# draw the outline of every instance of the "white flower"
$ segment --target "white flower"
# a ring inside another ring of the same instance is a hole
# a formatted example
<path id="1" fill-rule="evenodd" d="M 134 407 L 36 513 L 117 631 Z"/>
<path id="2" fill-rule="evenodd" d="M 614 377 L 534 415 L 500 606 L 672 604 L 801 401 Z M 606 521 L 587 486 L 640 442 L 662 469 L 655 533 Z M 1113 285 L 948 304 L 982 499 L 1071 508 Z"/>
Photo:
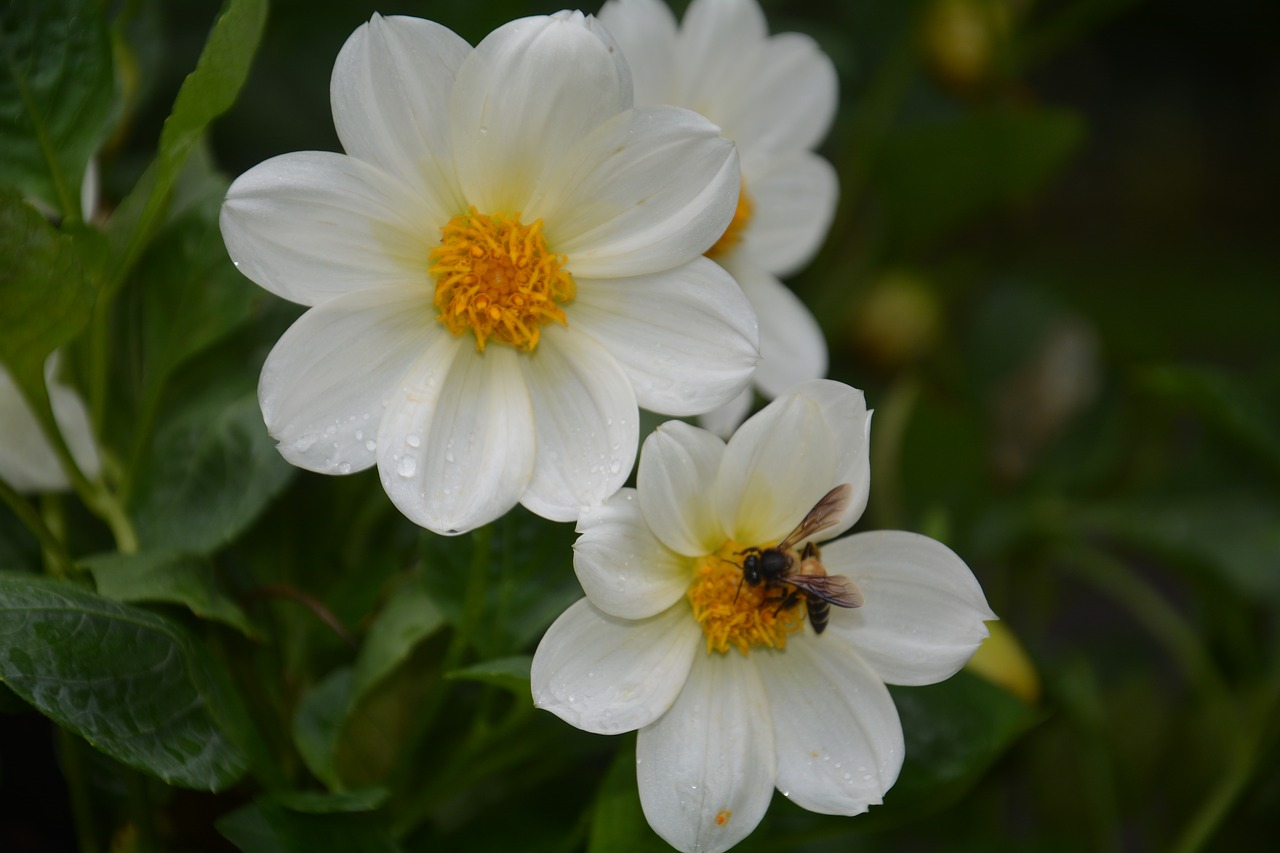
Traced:
<path id="1" fill-rule="evenodd" d="M 437 532 L 464 532 L 502 515 L 518 501 L 544 517 L 565 521 L 613 493 L 628 477 L 638 444 L 638 406 L 682 416 L 708 410 L 739 394 L 757 362 L 755 315 L 728 275 L 700 256 L 730 222 L 740 181 L 734 148 L 704 117 L 676 108 L 632 109 L 631 76 L 616 46 L 593 18 L 565 12 L 505 24 L 473 49 L 447 28 L 421 19 L 375 17 L 351 36 L 337 58 L 330 89 L 335 125 L 346 154 L 307 152 L 277 156 L 242 175 L 229 190 L 220 222 L 229 252 L 241 271 L 263 287 L 311 308 L 283 336 L 264 365 L 258 393 L 267 425 L 289 462 L 315 471 L 340 474 L 377 465 L 388 496 L 409 518 Z"/>
<path id="2" fill-rule="evenodd" d="M 664 0 L 608 0 L 598 16 L 619 43 L 632 69 L 637 104 L 672 104 L 692 109 L 714 121 L 737 146 L 741 159 L 743 190 L 734 222 L 708 254 L 735 276 L 759 315 L 761 360 L 753 384 L 770 399 L 798 382 L 826 375 L 827 350 L 821 329 L 810 312 L 777 277 L 794 273 L 814 256 L 830 226 L 838 194 L 837 176 L 829 163 L 811 152 L 827 133 L 836 110 L 838 81 L 833 64 L 809 37 L 795 32 L 769 36 L 766 19 L 756 0 L 692 0 L 680 28 Z M 751 390 L 703 420 L 703 424 L 727 436 L 751 409 Z"/>
<path id="3" fill-rule="evenodd" d="M 70 482 L 53 448 L 41 429 L 34 413 L 7 370 L 0 366 L 0 478 L 21 493 L 62 491 L 70 488 Z M 84 403 L 74 390 L 55 381 L 58 357 L 56 353 L 49 356 L 44 365 L 45 381 L 54 418 L 78 466 L 87 477 L 94 478 L 100 473 L 100 462 Z"/>
<path id="4" fill-rule="evenodd" d="M 637 729 L 637 775 L 644 814 L 657 833 L 679 850 L 724 850 L 746 837 L 763 817 L 775 787 L 805 809 L 828 814 L 855 815 L 876 804 L 895 781 L 903 759 L 903 732 L 885 683 L 919 685 L 945 680 L 962 666 L 987 634 L 983 620 L 994 619 L 977 581 L 962 561 L 944 545 L 914 533 L 890 531 L 859 533 L 823 546 L 818 555 L 828 574 L 866 597 L 857 609 L 831 607 L 825 632 L 813 631 L 822 607 L 784 598 L 796 588 L 781 582 L 747 583 L 745 550 L 769 548 L 785 538 L 831 490 L 848 483 L 847 497 L 807 541 L 825 540 L 848 530 L 866 506 L 870 414 L 859 391 L 829 380 L 811 380 L 779 398 L 744 424 L 727 444 L 711 433 L 680 422 L 667 422 L 645 440 L 635 489 L 625 489 L 579 521 L 574 567 L 588 597 L 571 606 L 547 631 L 533 659 L 532 688 L 535 703 L 583 730 L 609 734 Z"/>

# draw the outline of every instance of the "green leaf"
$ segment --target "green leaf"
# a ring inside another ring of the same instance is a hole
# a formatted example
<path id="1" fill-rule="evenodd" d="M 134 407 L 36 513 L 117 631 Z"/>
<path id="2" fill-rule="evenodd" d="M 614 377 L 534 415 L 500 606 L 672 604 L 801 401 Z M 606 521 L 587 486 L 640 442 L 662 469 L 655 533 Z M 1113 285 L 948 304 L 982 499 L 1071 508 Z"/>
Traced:
<path id="1" fill-rule="evenodd" d="M 947 123 L 903 128 L 891 136 L 878 156 L 875 179 L 898 235 L 910 243 L 925 242 L 973 217 L 1000 206 L 1025 201 L 1059 171 L 1084 137 L 1084 125 L 1077 115 L 1066 110 L 1038 109 L 1005 109 L 967 115 Z"/>
<path id="2" fill-rule="evenodd" d="M 265 25 L 267 0 L 228 0 L 207 41 L 194 71 L 185 79 L 162 131 L 156 160 L 116 211 L 108 225 L 108 232 L 117 256 L 113 282 L 118 284 L 149 241 L 167 202 L 177 176 L 209 124 L 231 107 L 244 84 Z"/>
<path id="3" fill-rule="evenodd" d="M 220 819 L 215 825 L 221 834 L 246 853 L 311 853 L 322 850 L 342 851 L 346 853 L 393 853 L 400 849 L 391 838 L 384 819 L 376 813 L 365 811 L 334 811 L 330 812 L 296 811 L 268 798 L 263 798 Z"/>
<path id="4" fill-rule="evenodd" d="M 649 826 L 641 807 L 636 776 L 634 738 L 629 736 L 628 743 L 620 748 L 599 788 L 591 819 L 587 850 L 591 853 L 614 853 L 618 851 L 641 853 L 657 853 L 670 849 Z"/>
<path id="5" fill-rule="evenodd" d="M 960 797 L 1011 744 L 1036 721 L 1036 713 L 1004 690 L 964 671 L 943 682 L 923 687 L 891 687 L 906 740 L 906 757 L 898 781 L 885 797 L 885 808 L 870 814 L 894 819 L 902 812 L 933 811 Z"/>
<path id="6" fill-rule="evenodd" d="M 1280 504 L 1273 498 L 1243 491 L 1210 491 L 1174 496 L 1166 495 L 1093 508 L 1081 513 L 1080 520 L 1091 535 L 1105 534 L 1133 547 L 1148 550 L 1174 563 L 1207 573 L 1215 580 L 1222 580 L 1244 598 L 1280 601 Z"/>
<path id="7" fill-rule="evenodd" d="M 1163 366 L 1145 372 L 1142 377 L 1147 388 L 1168 401 L 1189 408 L 1235 444 L 1247 450 L 1270 469 L 1273 475 L 1280 476 L 1280 408 L 1274 405 L 1268 406 L 1255 388 L 1238 378 L 1214 369 L 1177 366 Z"/>
<path id="8" fill-rule="evenodd" d="M 48 355 L 74 338 L 88 324 L 95 296 L 81 251 L 81 245 L 69 235 L 55 230 L 37 211 L 10 192 L 0 192 L 0 257 L 5 258 L 0 270 L 0 359 L 31 399 L 42 400 L 46 394 L 42 367 Z"/>
<path id="9" fill-rule="evenodd" d="M 411 578 L 394 589 L 386 605 L 373 624 L 363 644 L 352 673 L 351 704 L 357 703 L 375 686 L 407 659 L 417 645 L 444 626 L 444 617 L 417 578 Z"/>
<path id="10" fill-rule="evenodd" d="M 295 713 L 292 728 L 293 740 L 304 762 L 313 775 L 332 790 L 340 790 L 343 786 L 337 767 L 337 750 L 351 702 L 352 668 L 344 667 L 331 672 L 328 676 L 305 693 Z"/>
<path id="11" fill-rule="evenodd" d="M 532 657 L 527 655 L 519 655 L 481 662 L 465 668 L 447 673 L 446 677 L 452 679 L 467 680 L 490 684 L 509 690 L 518 696 L 528 699 L 530 695 L 530 672 Z"/>
<path id="12" fill-rule="evenodd" d="M 88 0 L 21 0 L 0 5 L 0 182 L 56 208 L 65 217 L 80 217 L 80 188 L 88 163 L 109 129 L 115 103 L 112 53 L 108 31 L 102 12 L 102 4 Z"/>
<path id="13" fill-rule="evenodd" d="M 217 676 L 207 651 L 177 624 L 149 611 L 107 600 L 74 585 L 0 572 L 0 680 L 57 723 L 82 736 L 99 750 L 128 765 L 153 774 L 170 784 L 215 791 L 226 788 L 244 775 L 247 756 L 228 734 L 228 727 L 238 725 L 245 711 Z"/>
<path id="14" fill-rule="evenodd" d="M 284 791 L 271 794 L 271 800 L 292 811 L 318 814 L 360 812 L 376 810 L 386 804 L 391 793 L 384 787 L 366 787 L 337 793 L 309 791 Z"/>
<path id="15" fill-rule="evenodd" d="M 184 606 L 201 618 L 219 621 L 251 637 L 255 632 L 243 610 L 217 586 L 212 564 L 206 558 L 170 551 L 150 551 L 131 555 L 114 553 L 89 557 L 79 562 L 92 573 L 99 594 L 110 599 L 127 603 L 144 602 L 174 603 Z"/>
<path id="16" fill-rule="evenodd" d="M 208 555 L 230 541 L 250 525 L 285 486 L 293 471 L 279 454 L 262 421 L 256 394 L 251 392 L 227 399 L 237 389 L 232 385 L 206 388 L 157 429 L 140 472 L 133 510 L 139 539 L 145 549 L 160 550 L 170 549 Z"/>

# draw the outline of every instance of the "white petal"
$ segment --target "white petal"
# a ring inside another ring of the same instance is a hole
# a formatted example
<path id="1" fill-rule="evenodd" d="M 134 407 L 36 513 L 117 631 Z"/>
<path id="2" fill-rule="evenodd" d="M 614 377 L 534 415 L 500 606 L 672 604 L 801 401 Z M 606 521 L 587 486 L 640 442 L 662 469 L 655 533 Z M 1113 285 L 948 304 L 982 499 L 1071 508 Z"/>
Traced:
<path id="1" fill-rule="evenodd" d="M 800 382 L 825 376 L 828 363 L 826 341 L 821 328 L 812 314 L 800 299 L 772 274 L 733 253 L 720 261 L 738 282 L 754 309 L 759 320 L 761 359 L 754 376 L 754 382 L 766 398 L 775 398 Z"/>
<path id="2" fill-rule="evenodd" d="M 585 593 L 595 607 L 611 615 L 628 619 L 644 619 L 666 610 L 684 595 L 691 581 L 691 568 L 689 560 L 665 547 L 652 533 L 640 510 L 635 489 L 623 488 L 603 504 L 580 515 L 576 529 L 581 534 L 574 544 L 573 567 Z"/>
<path id="3" fill-rule="evenodd" d="M 736 151 L 715 125 L 696 113 L 674 107 L 650 107 L 623 112 L 595 130 L 571 150 L 527 208 L 531 216 L 545 219 L 548 245 L 569 257 L 568 269 L 576 276 L 602 278 L 639 275 L 671 269 L 701 255 L 721 236 L 734 214 L 741 183 Z"/>
<path id="4" fill-rule="evenodd" d="M 401 512 L 420 525 L 441 534 L 462 533 L 502 516 L 518 501 L 530 479 L 534 459 L 533 420 L 529 394 L 519 366 L 520 355 L 512 348 L 496 343 L 477 353 L 472 336 L 445 335 L 440 350 L 452 349 L 453 358 L 441 357 L 440 351 L 428 353 L 412 366 L 392 395 L 378 437 L 377 459 L 384 489 Z"/>
<path id="5" fill-rule="evenodd" d="M 636 106 L 669 104 L 673 72 L 678 57 L 676 52 L 677 22 L 669 6 L 661 0 L 608 0 L 596 16 L 615 38 L 631 69 Z"/>
<path id="6" fill-rule="evenodd" d="M 344 294 L 306 311 L 282 336 L 266 359 L 259 381 L 259 399 L 268 431 L 277 440 L 281 454 L 292 464 L 321 473 L 342 474 L 373 466 L 383 407 L 408 370 L 448 334 L 436 321 L 429 294 L 390 287 Z"/>
<path id="7" fill-rule="evenodd" d="M 324 152 L 296 152 L 272 158 L 241 175 L 231 186 L 221 209 L 220 226 L 227 250 L 240 272 L 275 294 L 305 305 L 314 305 L 339 294 L 369 288 L 394 286 L 428 288 L 428 252 L 439 239 L 440 220 L 432 218 L 430 208 L 386 172 L 352 157 Z"/>
<path id="8" fill-rule="evenodd" d="M 547 630 L 534 656 L 531 669 L 531 685 L 534 705 L 553 713 L 577 728 L 600 734 L 612 734 L 634 730 L 653 722 L 671 706 L 685 684 L 693 660 L 702 651 L 701 630 L 686 604 L 678 605 L 648 619 L 633 621 L 606 615 L 584 598 L 568 608 Z"/>
<path id="9" fill-rule="evenodd" d="M 431 212 L 433 222 L 442 223 L 464 208 L 454 172 L 448 127 L 449 107 L 456 72 L 472 49 L 467 42 L 443 26 L 428 20 L 399 16 L 384 18 L 375 13 L 370 22 L 358 28 L 344 45 L 337 58 L 331 79 L 330 92 L 335 127 L 345 152 L 375 165 L 409 184 Z"/>
<path id="10" fill-rule="evenodd" d="M 67 490 L 70 483 L 52 446 L 46 438 L 32 409 L 6 369 L 0 365 L 0 457 L 0 477 L 21 494 Z M 54 419 L 82 473 L 95 479 L 100 471 L 100 461 L 84 403 L 75 391 L 57 382 L 55 377 L 58 354 L 54 352 L 45 361 L 44 376 Z"/>
<path id="11" fill-rule="evenodd" d="M 796 385 L 789 393 L 804 395 L 817 405 L 836 440 L 837 454 L 830 466 L 833 486 L 847 482 L 854 488 L 849 505 L 842 517 L 814 540 L 821 541 L 834 538 L 849 529 L 861 516 L 866 506 L 870 489 L 869 440 L 871 413 L 866 408 L 863 392 L 843 383 L 825 379 L 816 379 Z"/>
<path id="12" fill-rule="evenodd" d="M 637 474 L 637 488 L 641 510 L 652 532 L 669 548 L 683 555 L 696 557 L 712 553 L 724 543 L 726 537 L 711 501 L 711 490 L 725 450 L 725 442 L 712 433 L 679 421 L 669 421 L 656 428 L 645 441 Z"/>
<path id="13" fill-rule="evenodd" d="M 656 722 L 640 731 L 637 740 L 637 778 L 642 807 L 650 826 L 667 842 L 681 851 L 724 851 L 741 841 L 758 825 L 771 800 L 775 776 L 773 725 L 764 688 L 754 662 L 733 651 L 726 655 L 699 653 L 676 703 Z"/>
<path id="14" fill-rule="evenodd" d="M 748 384 L 758 358 L 756 318 L 740 288 L 724 270 L 708 259 L 696 258 L 688 264 L 666 273 L 622 279 L 578 280 L 578 294 L 568 309 L 570 326 L 588 332 L 608 349 L 626 371 L 642 408 L 668 415 L 692 415 L 715 408 L 736 396 Z"/>
<path id="15" fill-rule="evenodd" d="M 755 388 L 748 387 L 731 401 L 717 408 L 698 416 L 698 425 L 707 430 L 725 439 L 732 435 L 750 413 L 755 402 Z"/>
<path id="16" fill-rule="evenodd" d="M 544 327 L 537 349 L 519 360 L 529 391 L 536 433 L 537 456 L 532 477 L 520 503 L 543 517 L 560 521 L 576 520 L 584 509 L 597 505 L 616 492 L 630 475 L 639 442 L 639 411 L 627 376 L 608 353 L 588 335 L 551 325 Z"/>
<path id="17" fill-rule="evenodd" d="M 743 82 L 757 77 L 755 70 L 764 51 L 767 27 L 763 12 L 754 0 L 695 0 L 685 14 L 677 45 L 679 65 L 674 103 L 692 108 L 724 126 L 724 115 L 736 114 L 739 104 L 752 99 L 752 89 L 744 89 Z"/>
<path id="18" fill-rule="evenodd" d="M 849 576 L 863 592 L 867 603 L 855 610 L 833 612 L 826 635 L 852 644 L 886 683 L 916 685 L 935 683 L 951 676 L 965 664 L 989 632 L 982 622 L 996 618 L 989 608 L 977 580 L 962 560 L 943 544 L 918 534 L 898 531 L 878 531 L 857 534 L 825 545 L 822 559 L 829 573 Z"/>
<path id="19" fill-rule="evenodd" d="M 809 262 L 827 236 L 838 200 L 839 186 L 835 171 L 825 159 L 806 151 L 794 151 L 781 156 L 771 156 L 757 169 L 746 173 L 748 192 L 754 204 L 752 216 L 738 252 L 757 265 L 779 276 L 789 275 Z"/>
<path id="20" fill-rule="evenodd" d="M 811 149 L 824 139 L 834 117 L 838 99 L 838 80 L 834 65 L 809 36 L 797 33 L 784 33 L 772 37 L 752 53 L 753 61 L 741 73 L 734 88 L 719 91 L 723 106 L 718 105 L 716 114 L 710 115 L 741 148 L 745 164 L 770 151 Z"/>
<path id="21" fill-rule="evenodd" d="M 853 815 L 866 811 L 868 805 L 882 803 L 884 793 L 895 783 L 905 755 L 903 734 L 897 711 L 885 685 L 845 642 L 826 634 L 819 636 L 808 634 L 789 642 L 785 653 L 759 654 L 759 665 L 773 713 L 777 761 L 777 788 L 796 804 L 811 811 L 828 814 Z"/>
<path id="22" fill-rule="evenodd" d="M 85 476 L 91 479 L 97 478 L 101 470 L 101 463 L 85 403 L 75 390 L 57 381 L 55 375 L 59 354 L 55 352 L 45 360 L 45 378 L 54 419 L 67 444 L 76 465 Z"/>
<path id="23" fill-rule="evenodd" d="M 632 106 L 630 74 L 616 45 L 610 44 L 598 23 L 578 13 L 562 12 L 552 16 L 524 18 L 504 25 L 487 36 L 464 61 L 457 75 L 451 106 L 450 127 L 458 175 L 467 201 L 487 213 L 524 211 L 535 190 L 579 140 L 608 119 Z"/>
<path id="24" fill-rule="evenodd" d="M 836 441 L 817 402 L 804 395 L 792 393 L 779 398 L 746 422 L 729 441 L 713 495 L 723 526 L 736 541 L 749 545 L 784 538 L 825 494 L 840 481 L 832 481 L 833 463 L 837 457 Z"/>

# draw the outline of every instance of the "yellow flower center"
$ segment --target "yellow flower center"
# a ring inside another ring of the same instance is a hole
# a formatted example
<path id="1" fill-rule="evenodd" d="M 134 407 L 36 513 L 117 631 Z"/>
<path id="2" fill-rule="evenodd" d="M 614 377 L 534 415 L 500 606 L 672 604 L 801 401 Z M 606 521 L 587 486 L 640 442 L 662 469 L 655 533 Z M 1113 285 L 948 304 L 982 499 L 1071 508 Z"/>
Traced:
<path id="1" fill-rule="evenodd" d="M 563 268 L 567 258 L 548 250 L 542 232 L 542 219 L 523 226 L 519 213 L 484 215 L 472 206 L 467 214 L 455 216 L 442 228 L 441 243 L 430 251 L 430 273 L 436 280 L 434 304 L 439 313 L 437 319 L 455 335 L 473 331 L 480 352 L 491 338 L 530 352 L 538 345 L 541 327 L 550 321 L 568 325 L 562 304 L 574 299 L 575 281 Z"/>
<path id="2" fill-rule="evenodd" d="M 779 608 L 787 588 L 769 587 L 765 584 L 753 586 L 743 582 L 742 559 L 744 546 L 729 539 L 716 553 L 698 559 L 694 566 L 694 579 L 686 594 L 706 637 L 707 652 L 727 653 L 731 645 L 746 655 L 752 646 L 780 649 L 785 648 L 787 636 L 803 627 L 806 611 L 803 597 L 787 607 Z"/>
<path id="3" fill-rule="evenodd" d="M 739 244 L 753 213 L 754 205 L 751 197 L 747 192 L 744 179 L 742 183 L 736 209 L 732 219 L 724 232 L 712 247 L 705 252 L 706 256 L 713 259 L 727 253 Z"/>

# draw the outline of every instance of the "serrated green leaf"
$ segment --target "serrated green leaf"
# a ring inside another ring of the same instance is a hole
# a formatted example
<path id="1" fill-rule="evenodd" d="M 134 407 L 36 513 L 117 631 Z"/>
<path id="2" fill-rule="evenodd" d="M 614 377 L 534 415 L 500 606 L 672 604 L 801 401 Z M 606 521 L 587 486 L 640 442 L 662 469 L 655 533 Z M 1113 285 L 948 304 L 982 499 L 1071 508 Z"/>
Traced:
<path id="1" fill-rule="evenodd" d="M 237 629 L 248 637 L 255 633 L 242 609 L 220 589 L 215 579 L 213 566 L 206 558 L 170 551 L 149 551 L 130 555 L 114 553 L 86 558 L 79 563 L 92 574 L 99 594 L 110 599 L 127 603 L 146 602 L 172 603 L 184 606 L 201 618 L 218 621 Z"/>
<path id="2" fill-rule="evenodd" d="M 280 456 L 264 425 L 254 392 L 227 399 L 228 388 L 210 388 L 190 401 L 157 429 L 140 472 L 135 500 L 131 501 L 140 543 L 148 550 L 179 550 L 199 554 L 209 554 L 229 542 L 253 522 L 285 485 L 294 471 Z"/>
<path id="3" fill-rule="evenodd" d="M 530 697 L 530 672 L 532 656 L 522 655 L 481 662 L 465 668 L 448 673 L 446 677 L 452 679 L 476 681 L 504 688 L 526 699 Z"/>
<path id="4" fill-rule="evenodd" d="M 907 242 L 925 242 L 974 216 L 1000 206 L 1023 201 L 1042 187 L 1065 163 L 1084 137 L 1084 123 L 1072 112 L 1043 108 L 1031 109 L 1006 109 L 968 115 L 944 124 L 906 127 L 891 136 L 878 156 L 875 178 L 885 206 L 889 210 L 896 232 Z"/>
<path id="5" fill-rule="evenodd" d="M 218 820 L 215 826 L 221 834 L 246 853 L 312 853 L 323 850 L 342 851 L 346 853 L 392 853 L 400 849 L 391 838 L 384 819 L 371 811 L 319 813 L 295 811 L 265 797 Z"/>
<path id="6" fill-rule="evenodd" d="M 88 164 L 109 129 L 115 102 L 113 65 L 109 35 L 100 4 L 89 0 L 42 0 L 38 2 L 5 3 L 0 8 L 0 182 L 57 209 L 63 216 L 79 217 L 80 186 Z"/>
<path id="7" fill-rule="evenodd" d="M 23 575 L 0 573 L 0 680 L 57 723 L 79 734 L 101 751 L 130 766 L 151 773 L 170 784 L 215 791 L 233 784 L 247 769 L 247 756 L 226 732 L 244 713 L 214 674 L 209 653 L 175 623 L 149 611 L 108 600 L 76 586 Z"/>
<path id="8" fill-rule="evenodd" d="M 352 677 L 351 704 L 358 703 L 371 689 L 408 658 L 418 643 L 430 636 L 445 625 L 444 616 L 416 578 L 411 578 L 394 589 L 386 605 L 373 623 L 357 657 Z"/>
<path id="9" fill-rule="evenodd" d="M 115 271 L 111 281 L 118 284 L 150 240 L 181 169 L 210 123 L 232 106 L 244 84 L 265 25 L 267 0 L 228 0 L 212 30 L 194 70 L 184 81 L 162 131 L 157 158 L 132 191 L 123 201 L 107 226 L 116 256 Z"/>
<path id="10" fill-rule="evenodd" d="M 0 256 L 5 259 L 0 271 L 0 359 L 31 400 L 45 400 L 43 365 L 48 355 L 74 338 L 88 324 L 95 296 L 79 243 L 69 235 L 55 230 L 37 211 L 10 192 L 0 192 Z"/>

